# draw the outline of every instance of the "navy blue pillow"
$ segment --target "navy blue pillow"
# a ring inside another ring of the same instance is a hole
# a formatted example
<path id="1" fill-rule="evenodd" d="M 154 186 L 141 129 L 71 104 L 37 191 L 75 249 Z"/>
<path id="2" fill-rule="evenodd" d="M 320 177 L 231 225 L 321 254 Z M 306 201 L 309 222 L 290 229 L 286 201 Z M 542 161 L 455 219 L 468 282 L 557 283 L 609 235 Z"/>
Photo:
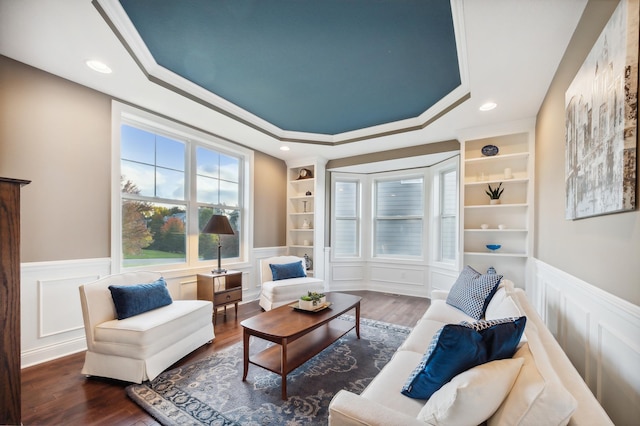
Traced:
<path id="1" fill-rule="evenodd" d="M 172 299 L 168 291 L 165 279 L 161 278 L 153 283 L 133 285 L 110 285 L 109 287 L 116 310 L 118 320 L 125 319 L 172 303 Z"/>
<path id="2" fill-rule="evenodd" d="M 520 341 L 526 325 L 526 316 L 516 318 L 509 318 L 483 321 L 479 321 L 472 323 L 463 323 L 464 326 L 472 328 L 480 333 L 488 355 L 487 362 L 497 360 L 512 358 Z"/>
<path id="3" fill-rule="evenodd" d="M 302 264 L 302 260 L 297 262 L 284 264 L 269 264 L 272 273 L 273 281 L 274 281 L 292 278 L 306 277 L 306 274 Z"/>
<path id="4" fill-rule="evenodd" d="M 473 329 L 462 325 L 454 324 L 446 324 L 434 336 L 428 350 L 420 363 L 413 372 L 402 389 L 402 394 L 417 399 L 428 399 L 435 392 L 457 375 L 469 369 L 486 362 L 488 358 L 487 352 L 480 333 Z"/>

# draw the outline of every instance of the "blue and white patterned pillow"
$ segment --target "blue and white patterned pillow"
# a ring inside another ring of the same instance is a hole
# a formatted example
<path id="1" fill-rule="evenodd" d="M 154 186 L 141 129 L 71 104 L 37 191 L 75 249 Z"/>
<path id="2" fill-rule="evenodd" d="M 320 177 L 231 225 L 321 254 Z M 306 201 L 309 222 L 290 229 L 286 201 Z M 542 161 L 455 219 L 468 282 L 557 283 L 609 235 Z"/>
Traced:
<path id="1" fill-rule="evenodd" d="M 505 318 L 486 320 L 480 320 L 473 322 L 463 321 L 459 324 L 467 327 L 472 328 L 477 331 L 481 331 L 489 328 L 495 325 L 506 323 L 513 322 L 520 317 L 509 317 Z"/>
<path id="2" fill-rule="evenodd" d="M 459 309 L 474 319 L 481 319 L 484 315 L 487 306 L 492 297 L 495 293 L 503 276 L 499 274 L 481 274 L 467 264 L 452 287 L 446 300 L 446 303 Z"/>

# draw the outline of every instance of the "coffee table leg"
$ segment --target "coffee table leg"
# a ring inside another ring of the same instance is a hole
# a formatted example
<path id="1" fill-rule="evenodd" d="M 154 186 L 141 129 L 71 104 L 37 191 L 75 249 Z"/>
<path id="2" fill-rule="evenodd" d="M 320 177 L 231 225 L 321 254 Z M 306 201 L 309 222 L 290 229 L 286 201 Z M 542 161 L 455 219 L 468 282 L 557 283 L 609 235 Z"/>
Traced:
<path id="1" fill-rule="evenodd" d="M 243 344 L 244 354 L 243 358 L 244 362 L 244 369 L 242 381 L 246 381 L 247 373 L 248 375 L 249 357 L 249 345 L 250 335 L 244 327 L 243 329 Z"/>
<path id="2" fill-rule="evenodd" d="M 281 344 L 281 372 L 282 382 L 281 386 L 282 392 L 282 400 L 287 400 L 287 388 L 286 390 L 287 382 L 287 340 L 288 339 L 284 338 Z"/>
<path id="3" fill-rule="evenodd" d="M 356 325 L 355 323 L 356 330 L 356 334 L 358 339 L 360 339 L 360 303 L 359 301 L 356 305 L 355 310 L 356 308 L 356 319 L 355 317 Z"/>

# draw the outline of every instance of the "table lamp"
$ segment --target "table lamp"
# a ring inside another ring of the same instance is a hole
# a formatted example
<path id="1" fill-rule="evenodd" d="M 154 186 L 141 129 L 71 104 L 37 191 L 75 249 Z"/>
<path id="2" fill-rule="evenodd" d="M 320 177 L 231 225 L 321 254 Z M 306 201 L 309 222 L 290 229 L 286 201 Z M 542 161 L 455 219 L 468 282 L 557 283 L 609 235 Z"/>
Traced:
<path id="1" fill-rule="evenodd" d="M 214 273 L 225 273 L 226 269 L 221 269 L 221 252 L 220 235 L 225 234 L 233 236 L 234 232 L 231 226 L 227 217 L 223 215 L 213 215 L 203 229 L 202 233 L 214 234 L 218 234 L 218 267 L 211 272 Z"/>

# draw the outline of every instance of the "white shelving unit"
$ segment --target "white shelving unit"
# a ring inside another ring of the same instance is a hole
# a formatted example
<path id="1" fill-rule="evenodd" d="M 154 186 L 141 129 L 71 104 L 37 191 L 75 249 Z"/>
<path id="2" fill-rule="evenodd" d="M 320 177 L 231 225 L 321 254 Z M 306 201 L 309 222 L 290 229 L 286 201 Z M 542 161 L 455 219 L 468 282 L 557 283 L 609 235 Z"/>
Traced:
<path id="1" fill-rule="evenodd" d="M 507 132 L 489 134 L 485 132 L 478 132 L 478 137 L 469 136 L 461 140 L 462 179 L 461 202 L 463 207 L 462 216 L 462 234 L 463 262 L 483 273 L 490 265 L 521 287 L 526 287 L 528 265 L 533 249 L 533 199 L 534 145 L 533 127 L 524 126 Z M 504 190 L 499 204 L 489 204 L 489 197 L 485 192 L 490 184 L 493 189 L 501 183 Z M 487 145 L 498 146 L 499 153 L 493 156 L 482 155 L 482 148 Z M 501 248 L 495 251 L 488 250 L 486 244 L 500 244 Z M 481 228 L 483 224 L 489 226 L 485 229 Z"/>
<path id="2" fill-rule="evenodd" d="M 324 217 L 324 161 L 313 160 L 294 164 L 288 164 L 287 213 L 287 243 L 289 254 L 301 257 L 308 255 L 312 262 L 312 269 L 307 271 L 308 275 L 323 278 Z M 305 169 L 309 171 L 311 177 L 300 177 L 300 169 Z"/>

